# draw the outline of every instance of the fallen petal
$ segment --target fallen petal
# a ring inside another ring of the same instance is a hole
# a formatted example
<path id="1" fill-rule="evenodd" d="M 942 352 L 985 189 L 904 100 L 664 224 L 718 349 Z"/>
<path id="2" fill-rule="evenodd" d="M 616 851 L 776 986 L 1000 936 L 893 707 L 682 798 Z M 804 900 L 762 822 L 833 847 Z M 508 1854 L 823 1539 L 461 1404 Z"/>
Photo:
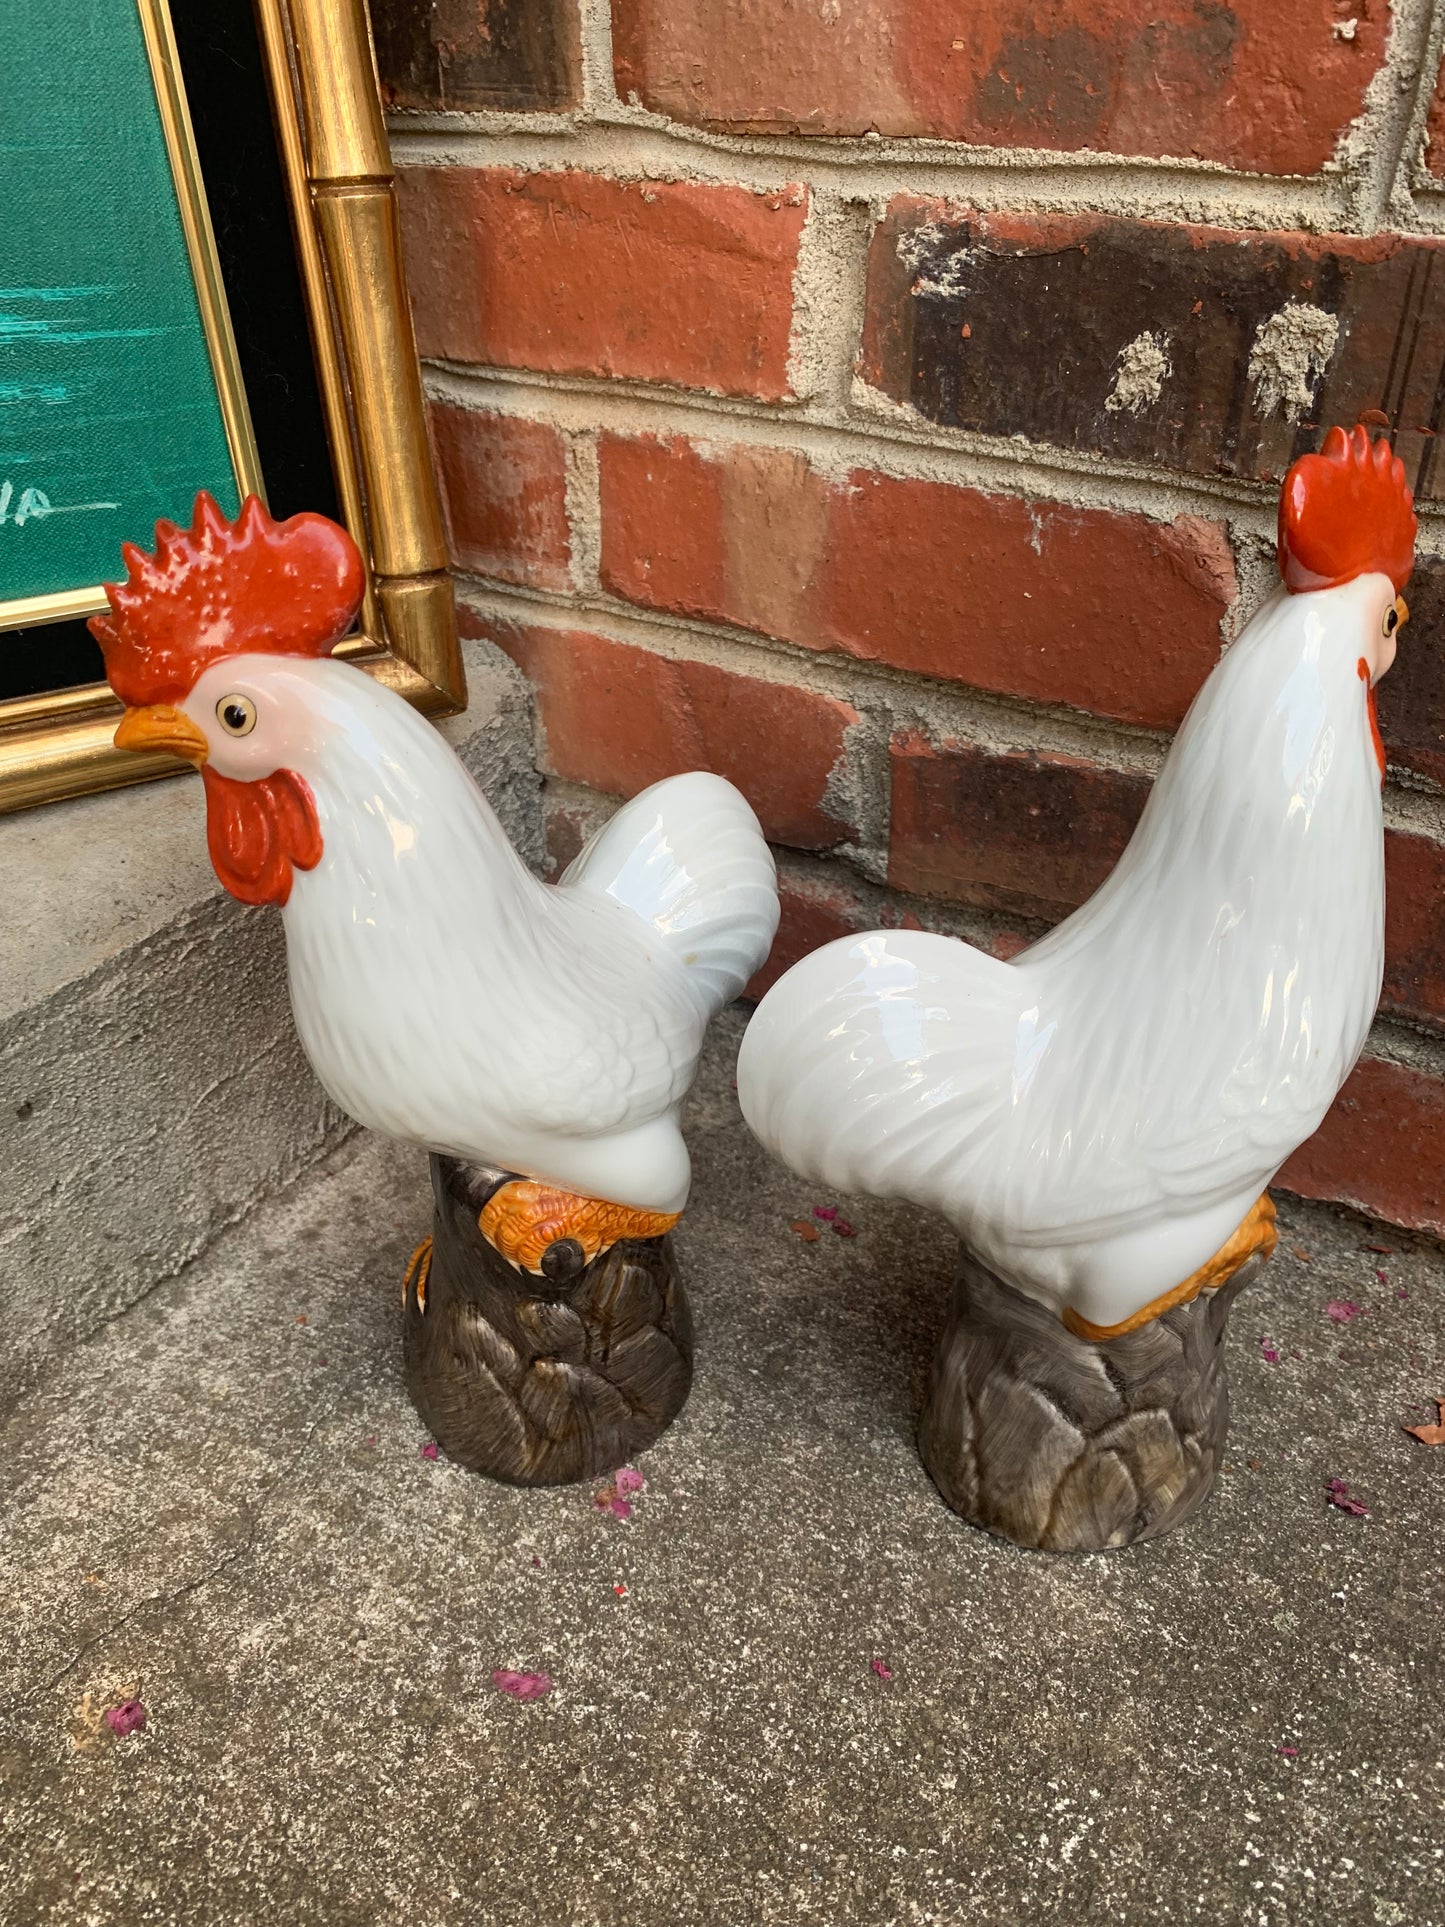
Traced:
<path id="1" fill-rule="evenodd" d="M 617 1493 L 623 1496 L 644 1490 L 646 1482 L 644 1476 L 634 1468 L 624 1467 L 617 1472 L 615 1479 L 615 1488 Z"/>
<path id="2" fill-rule="evenodd" d="M 420 1458 L 434 1463 L 439 1458 L 439 1446 L 434 1442 L 429 1442 L 420 1448 Z"/>
<path id="3" fill-rule="evenodd" d="M 517 1700 L 528 1701 L 539 1699 L 552 1691 L 554 1683 L 550 1675 L 545 1672 L 523 1672 L 498 1669 L 492 1673 L 492 1683 L 497 1690 Z"/>
<path id="4" fill-rule="evenodd" d="M 1363 1314 L 1364 1307 L 1353 1301 L 1330 1300 L 1326 1307 L 1326 1314 L 1333 1323 L 1344 1324 Z"/>
<path id="5" fill-rule="evenodd" d="M 833 1229 L 836 1234 L 845 1238 L 852 1238 L 857 1235 L 855 1227 L 846 1219 L 838 1218 L 833 1224 Z"/>
<path id="6" fill-rule="evenodd" d="M 620 1497 L 614 1497 L 609 1501 L 607 1509 L 615 1517 L 620 1520 L 626 1520 L 632 1516 L 633 1508 L 629 1501 Z"/>
<path id="7" fill-rule="evenodd" d="M 875 1657 L 870 1660 L 870 1667 L 874 1674 L 882 1680 L 887 1681 L 892 1679 L 893 1675 L 892 1669 L 880 1658 Z"/>
<path id="8" fill-rule="evenodd" d="M 834 1221 L 838 1216 L 837 1208 L 833 1206 L 815 1205 L 812 1209 L 812 1213 L 815 1218 L 828 1222 Z"/>
<path id="9" fill-rule="evenodd" d="M 1326 1502 L 1351 1516 L 1360 1517 L 1368 1516 L 1368 1507 L 1358 1499 L 1350 1496 L 1345 1482 L 1337 1478 L 1333 1478 L 1327 1481 L 1325 1490 Z"/>
<path id="10" fill-rule="evenodd" d="M 1445 1399 L 1436 1399 L 1436 1403 L 1439 1419 L 1439 1423 L 1403 1427 L 1406 1433 L 1425 1445 L 1432 1446 L 1445 1445 Z"/>
<path id="11" fill-rule="evenodd" d="M 106 1710 L 104 1717 L 109 1729 L 119 1738 L 124 1738 L 136 1732 L 144 1731 L 147 1721 L 146 1711 L 140 1699 L 131 1699 Z"/>
<path id="12" fill-rule="evenodd" d="M 1266 1361 L 1272 1363 L 1278 1363 L 1280 1354 L 1270 1339 L 1261 1336 L 1260 1343 L 1263 1356 Z"/>
<path id="13" fill-rule="evenodd" d="M 820 1234 L 815 1225 L 807 1220 L 798 1220 L 791 1223 L 790 1228 L 802 1241 L 810 1243 L 818 1241 Z"/>

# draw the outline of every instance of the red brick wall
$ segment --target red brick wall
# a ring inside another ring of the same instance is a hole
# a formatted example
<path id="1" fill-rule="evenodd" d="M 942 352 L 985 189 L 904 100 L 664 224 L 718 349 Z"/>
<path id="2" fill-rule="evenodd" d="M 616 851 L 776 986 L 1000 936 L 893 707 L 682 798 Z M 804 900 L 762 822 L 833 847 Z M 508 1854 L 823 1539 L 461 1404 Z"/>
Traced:
<path id="1" fill-rule="evenodd" d="M 1325 423 L 1371 411 L 1405 460 L 1421 502 L 1424 560 L 1409 593 L 1415 616 L 1379 705 L 1388 753 L 1389 956 L 1382 1014 L 1362 1068 L 1286 1183 L 1445 1232 L 1445 459 L 1445 85 L 1436 93 L 1444 27 L 1419 0 L 1163 0 L 1143 13 L 1116 0 L 807 0 L 372 0 L 402 186 L 408 263 L 465 625 L 498 641 L 535 683 L 554 860 L 564 861 L 611 801 L 686 766 L 719 769 L 749 794 L 780 854 L 785 916 L 773 970 L 840 932 L 882 923 L 951 929 L 1007 955 L 1089 894 L 1127 841 L 1172 728 L 1269 580 L 1275 483 Z"/>

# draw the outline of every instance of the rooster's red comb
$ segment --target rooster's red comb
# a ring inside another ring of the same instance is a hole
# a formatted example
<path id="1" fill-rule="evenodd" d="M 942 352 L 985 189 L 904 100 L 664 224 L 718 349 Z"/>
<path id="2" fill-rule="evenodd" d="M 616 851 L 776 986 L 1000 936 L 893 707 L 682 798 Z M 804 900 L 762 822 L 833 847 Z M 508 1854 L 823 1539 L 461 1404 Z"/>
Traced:
<path id="1" fill-rule="evenodd" d="M 319 514 L 301 513 L 277 524 L 255 496 L 247 498 L 234 525 L 225 519 L 211 495 L 200 492 L 189 532 L 163 520 L 157 523 L 154 556 L 127 542 L 121 550 L 129 574 L 125 583 L 105 585 L 112 612 L 88 624 L 104 652 L 108 681 L 124 703 L 135 705 L 177 701 L 187 694 L 200 674 L 215 661 L 247 652 L 323 657 L 346 632 L 363 596 L 365 581 L 362 559 L 348 532 Z"/>
<path id="2" fill-rule="evenodd" d="M 1338 586 L 1368 572 L 1387 575 L 1400 592 L 1412 571 L 1417 522 L 1403 464 L 1383 440 L 1372 444 L 1367 429 L 1359 424 L 1349 433 L 1337 425 L 1330 430 L 1320 453 L 1301 456 L 1288 471 L 1281 492 L 1278 527 L 1278 558 L 1281 575 L 1290 592 L 1303 592 Z"/>

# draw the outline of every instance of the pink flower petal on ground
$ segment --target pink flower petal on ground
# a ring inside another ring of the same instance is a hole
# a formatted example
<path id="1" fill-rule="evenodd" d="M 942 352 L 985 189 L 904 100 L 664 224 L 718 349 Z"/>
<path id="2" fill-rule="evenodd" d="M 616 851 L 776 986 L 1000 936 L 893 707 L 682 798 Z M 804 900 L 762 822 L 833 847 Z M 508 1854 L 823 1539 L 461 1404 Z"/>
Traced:
<path id="1" fill-rule="evenodd" d="M 1279 1362 L 1279 1351 L 1275 1349 L 1271 1340 L 1265 1337 L 1261 1337 L 1260 1344 L 1263 1356 L 1266 1361 L 1272 1363 Z"/>
<path id="2" fill-rule="evenodd" d="M 870 1660 L 870 1667 L 874 1674 L 882 1680 L 887 1681 L 892 1679 L 893 1675 L 892 1669 L 880 1658 L 875 1657 Z"/>
<path id="3" fill-rule="evenodd" d="M 629 1501 L 620 1497 L 614 1497 L 608 1503 L 607 1510 L 615 1517 L 621 1520 L 629 1519 L 632 1515 L 633 1507 Z"/>
<path id="4" fill-rule="evenodd" d="M 1294 1758 L 1298 1756 L 1299 1748 L 1292 1746 L 1282 1745 L 1277 1748 L 1277 1752 L 1281 1755 L 1288 1758 Z"/>
<path id="5" fill-rule="evenodd" d="M 1388 1275 L 1384 1270 L 1376 1268 L 1374 1274 L 1378 1283 L 1384 1285 L 1388 1283 Z"/>
<path id="6" fill-rule="evenodd" d="M 1338 1478 L 1333 1478 L 1328 1481 L 1325 1489 L 1326 1503 L 1352 1516 L 1359 1517 L 1368 1516 L 1368 1507 L 1359 1500 L 1349 1495 L 1346 1483 Z"/>
<path id="7" fill-rule="evenodd" d="M 826 1222 L 832 1222 L 838 1217 L 837 1208 L 833 1206 L 816 1205 L 811 1208 L 814 1217 Z"/>
<path id="8" fill-rule="evenodd" d="M 615 1487 L 618 1494 L 624 1496 L 645 1489 L 646 1480 L 635 1468 L 623 1467 L 617 1473 L 615 1479 Z"/>
<path id="9" fill-rule="evenodd" d="M 499 1692 L 521 1701 L 531 1701 L 541 1698 L 553 1690 L 554 1683 L 550 1675 L 545 1672 L 523 1672 L 498 1669 L 492 1673 L 492 1683 Z"/>
<path id="10" fill-rule="evenodd" d="M 839 1236 L 851 1239 L 857 1235 L 855 1227 L 845 1219 L 839 1218 L 832 1224 L 833 1231 Z"/>
<path id="11" fill-rule="evenodd" d="M 120 1739 L 145 1729 L 147 1718 L 145 1708 L 139 1699 L 131 1699 L 106 1710 L 104 1718 L 111 1731 Z"/>
<path id="12" fill-rule="evenodd" d="M 420 1447 L 420 1458 L 432 1462 L 437 1461 L 439 1456 L 439 1446 L 434 1442 L 430 1442 Z"/>
<path id="13" fill-rule="evenodd" d="M 1326 1307 L 1326 1315 L 1333 1323 L 1346 1324 L 1364 1313 L 1364 1307 L 1353 1301 L 1330 1300 Z"/>

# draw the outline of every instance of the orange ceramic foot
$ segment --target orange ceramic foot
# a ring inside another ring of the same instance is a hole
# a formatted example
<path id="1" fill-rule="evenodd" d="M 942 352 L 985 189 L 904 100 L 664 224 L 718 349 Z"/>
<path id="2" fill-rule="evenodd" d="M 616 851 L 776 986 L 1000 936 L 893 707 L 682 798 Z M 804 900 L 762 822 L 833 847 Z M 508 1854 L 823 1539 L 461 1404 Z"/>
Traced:
<path id="1" fill-rule="evenodd" d="M 479 1214 L 478 1227 L 502 1256 L 521 1269 L 561 1281 L 572 1276 L 619 1240 L 658 1238 L 674 1226 L 680 1215 L 643 1211 L 573 1194 L 533 1180 L 516 1179 L 497 1189 Z"/>
<path id="2" fill-rule="evenodd" d="M 418 1311 L 424 1315 L 426 1310 L 427 1290 L 433 1255 L 433 1240 L 429 1235 L 417 1245 L 407 1265 L 403 1279 L 402 1302 L 405 1307 L 408 1292 L 414 1288 Z"/>
<path id="3" fill-rule="evenodd" d="M 1277 1245 L 1276 1212 L 1268 1193 L 1263 1194 L 1224 1245 L 1206 1263 L 1182 1283 L 1150 1302 L 1122 1322 L 1108 1326 L 1095 1325 L 1068 1306 L 1062 1314 L 1064 1325 L 1074 1335 L 1092 1342 L 1104 1342 L 1137 1330 L 1176 1307 L 1191 1302 L 1201 1291 L 1218 1289 L 1253 1257 L 1269 1258 Z"/>

